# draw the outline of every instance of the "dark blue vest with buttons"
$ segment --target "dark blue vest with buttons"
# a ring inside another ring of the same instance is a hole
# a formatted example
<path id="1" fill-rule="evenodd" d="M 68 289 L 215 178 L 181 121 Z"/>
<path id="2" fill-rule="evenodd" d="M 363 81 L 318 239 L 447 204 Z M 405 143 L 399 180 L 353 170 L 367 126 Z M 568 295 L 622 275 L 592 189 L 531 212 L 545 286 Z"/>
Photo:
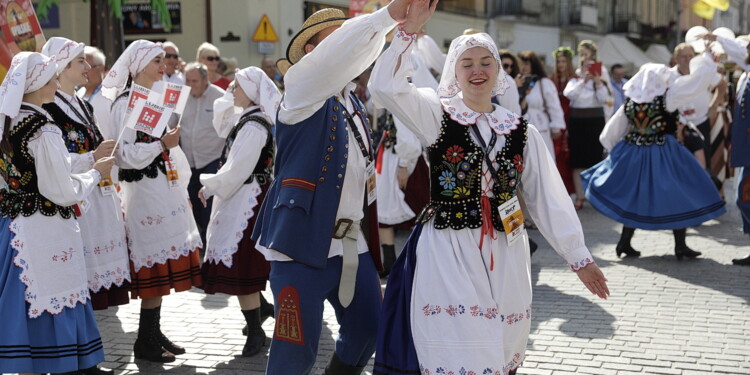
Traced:
<path id="1" fill-rule="evenodd" d="M 314 115 L 299 123 L 288 126 L 277 119 L 276 134 L 276 153 L 274 167 L 274 180 L 261 206 L 252 237 L 264 247 L 278 251 L 301 263 L 318 268 L 325 268 L 327 260 L 343 185 L 349 152 L 361 152 L 358 148 L 349 148 L 345 105 L 336 97 L 330 97 Z M 356 99 L 353 105 L 364 113 L 363 105 Z M 369 138 L 369 126 L 365 125 L 366 133 Z M 369 230 L 363 226 L 364 233 Z"/>

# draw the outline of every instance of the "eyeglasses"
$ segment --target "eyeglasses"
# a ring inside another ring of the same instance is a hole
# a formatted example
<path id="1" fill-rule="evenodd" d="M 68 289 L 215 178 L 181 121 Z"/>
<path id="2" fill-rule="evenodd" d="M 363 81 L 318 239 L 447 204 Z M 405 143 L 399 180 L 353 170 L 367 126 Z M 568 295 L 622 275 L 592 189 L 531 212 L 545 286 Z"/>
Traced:
<path id="1" fill-rule="evenodd" d="M 179 57 L 179 55 L 177 54 L 173 54 L 165 53 L 165 58 L 171 58 L 178 59 Z"/>
<path id="2" fill-rule="evenodd" d="M 512 68 L 512 64 L 509 64 L 505 63 L 503 64 L 502 65 L 503 69 L 508 69 Z"/>
<path id="3" fill-rule="evenodd" d="M 234 93 L 236 89 L 236 85 L 232 84 L 228 88 L 231 93 Z"/>
<path id="4" fill-rule="evenodd" d="M 208 61 L 220 61 L 221 58 L 218 56 L 209 56 L 204 58 Z"/>

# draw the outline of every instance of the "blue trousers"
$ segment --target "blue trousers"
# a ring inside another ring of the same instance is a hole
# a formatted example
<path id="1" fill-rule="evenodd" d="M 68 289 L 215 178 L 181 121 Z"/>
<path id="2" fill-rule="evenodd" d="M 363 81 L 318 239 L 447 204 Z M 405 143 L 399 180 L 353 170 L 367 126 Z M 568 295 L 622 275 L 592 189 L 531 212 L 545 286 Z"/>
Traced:
<path id="1" fill-rule="evenodd" d="M 750 166 L 746 166 L 742 168 L 742 172 L 739 174 L 740 182 L 737 193 L 737 205 L 740 211 L 743 223 L 743 232 L 746 234 L 750 234 Z"/>
<path id="2" fill-rule="evenodd" d="M 313 268 L 297 262 L 271 262 L 270 282 L 276 303 L 275 307 L 276 325 L 270 350 L 266 373 L 270 375 L 307 374 L 311 372 L 316 359 L 323 318 L 324 304 L 325 299 L 333 306 L 340 329 L 335 345 L 335 353 L 343 363 L 353 366 L 365 366 L 374 353 L 382 297 L 380 280 L 370 253 L 359 254 L 359 263 L 354 297 L 350 305 L 345 308 L 339 302 L 338 293 L 342 264 L 342 256 L 329 258 L 325 269 Z"/>

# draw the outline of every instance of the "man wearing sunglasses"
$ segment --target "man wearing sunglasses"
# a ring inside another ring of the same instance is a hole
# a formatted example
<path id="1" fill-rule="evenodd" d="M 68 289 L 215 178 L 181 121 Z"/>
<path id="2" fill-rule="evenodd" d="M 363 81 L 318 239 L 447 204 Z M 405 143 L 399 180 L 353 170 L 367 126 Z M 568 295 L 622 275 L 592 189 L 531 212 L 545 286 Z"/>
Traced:
<path id="1" fill-rule="evenodd" d="M 178 47 L 172 41 L 167 41 L 162 44 L 165 54 L 165 68 L 163 76 L 163 80 L 167 82 L 183 85 L 185 85 L 185 79 L 183 73 L 179 71 L 180 66 L 179 51 Z"/>

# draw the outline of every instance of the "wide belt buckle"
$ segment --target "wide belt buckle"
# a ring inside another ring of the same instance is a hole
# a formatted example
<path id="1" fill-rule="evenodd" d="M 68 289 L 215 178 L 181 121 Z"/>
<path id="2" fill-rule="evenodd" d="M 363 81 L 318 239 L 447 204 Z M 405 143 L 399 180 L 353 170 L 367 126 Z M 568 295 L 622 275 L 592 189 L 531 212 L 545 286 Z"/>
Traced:
<path id="1" fill-rule="evenodd" d="M 354 221 L 350 219 L 339 219 L 336 223 L 332 237 L 332 238 L 337 239 L 343 239 L 347 234 L 350 230 L 352 225 L 353 225 Z M 342 224 L 345 224 L 345 228 L 344 226 L 342 230 Z M 339 233 L 341 229 L 341 235 Z"/>

